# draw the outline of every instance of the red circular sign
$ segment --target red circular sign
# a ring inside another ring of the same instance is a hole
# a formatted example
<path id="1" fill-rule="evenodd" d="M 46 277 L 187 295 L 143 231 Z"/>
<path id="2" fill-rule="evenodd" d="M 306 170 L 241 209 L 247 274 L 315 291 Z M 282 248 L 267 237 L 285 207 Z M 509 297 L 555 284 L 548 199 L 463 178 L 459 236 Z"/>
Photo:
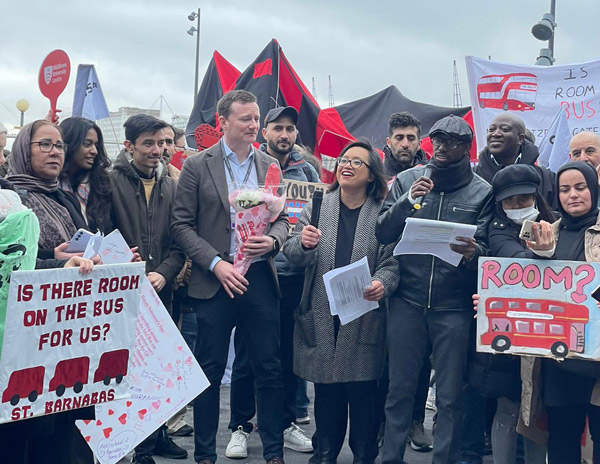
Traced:
<path id="1" fill-rule="evenodd" d="M 68 82 L 70 75 L 70 61 L 68 55 L 62 50 L 54 50 L 45 58 L 41 66 L 38 79 L 39 87 L 42 94 L 50 100 L 52 110 L 56 111 L 56 103 L 59 96 L 64 90 Z"/>

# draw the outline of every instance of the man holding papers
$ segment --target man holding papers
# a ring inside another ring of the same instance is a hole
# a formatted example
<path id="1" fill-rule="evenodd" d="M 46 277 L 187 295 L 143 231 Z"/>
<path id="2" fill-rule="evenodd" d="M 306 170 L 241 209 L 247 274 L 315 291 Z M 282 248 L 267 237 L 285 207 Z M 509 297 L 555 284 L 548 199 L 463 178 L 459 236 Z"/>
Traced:
<path id="1" fill-rule="evenodd" d="M 469 152 L 473 137 L 472 130 L 465 121 L 453 114 L 438 121 L 429 132 L 435 153 L 431 163 L 434 167 L 420 166 L 398 174 L 379 215 L 375 236 L 383 244 L 395 243 L 401 239 L 407 221 L 410 217 L 475 225 L 477 229 L 474 238 L 457 237 L 449 246 L 452 251 L 462 254 L 462 259 L 456 267 L 434 256 L 425 254 L 404 254 L 399 256 L 400 280 L 397 291 L 391 296 L 388 314 L 388 336 L 390 388 L 386 404 L 386 427 L 382 463 L 398 463 L 403 461 L 407 435 L 411 427 L 414 396 L 424 355 L 431 348 L 435 361 L 436 369 L 438 418 L 436 424 L 433 464 L 454 464 L 460 462 L 460 440 L 463 410 L 461 397 L 466 370 L 472 312 L 471 296 L 476 290 L 477 258 L 487 253 L 486 237 L 488 224 L 493 212 L 492 186 L 471 171 Z M 420 208 L 414 207 L 420 197 Z"/>

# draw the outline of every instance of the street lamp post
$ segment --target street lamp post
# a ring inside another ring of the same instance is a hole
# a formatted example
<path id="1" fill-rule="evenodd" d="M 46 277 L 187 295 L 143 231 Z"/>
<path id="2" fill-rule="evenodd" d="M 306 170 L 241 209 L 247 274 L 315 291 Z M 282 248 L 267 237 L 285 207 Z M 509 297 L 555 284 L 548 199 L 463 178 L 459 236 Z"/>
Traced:
<path id="1" fill-rule="evenodd" d="M 554 53 L 554 30 L 556 26 L 555 17 L 555 4 L 556 0 L 551 0 L 551 12 L 544 14 L 541 20 L 533 26 L 531 31 L 535 38 L 542 41 L 548 41 L 548 48 L 542 48 L 535 64 L 537 65 L 550 66 L 555 62 Z"/>
<path id="2" fill-rule="evenodd" d="M 17 109 L 21 112 L 20 121 L 20 127 L 22 128 L 24 124 L 24 112 L 28 110 L 29 106 L 29 102 L 25 99 L 19 99 L 16 103 L 16 105 Z"/>
<path id="3" fill-rule="evenodd" d="M 194 101 L 198 92 L 199 55 L 200 43 L 200 29 L 201 9 L 198 7 L 197 12 L 193 12 L 188 15 L 188 19 L 191 21 L 197 20 L 197 25 L 190 28 L 187 32 L 192 37 L 196 32 L 196 53 L 195 76 L 194 97 Z"/>

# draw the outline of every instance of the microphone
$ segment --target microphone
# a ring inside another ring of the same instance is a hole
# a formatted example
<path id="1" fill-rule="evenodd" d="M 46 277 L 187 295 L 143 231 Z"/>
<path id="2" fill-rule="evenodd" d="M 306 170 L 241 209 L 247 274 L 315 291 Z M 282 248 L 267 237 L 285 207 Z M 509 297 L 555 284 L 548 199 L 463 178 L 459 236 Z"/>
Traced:
<path id="1" fill-rule="evenodd" d="M 430 163 L 425 166 L 425 170 L 423 174 L 424 178 L 425 177 L 431 178 L 431 176 L 437 167 Z M 426 196 L 427 195 L 424 195 L 417 198 L 415 203 L 413 206 L 414 209 L 417 210 L 421 209 L 423 201 Z"/>
<path id="2" fill-rule="evenodd" d="M 310 225 L 318 228 L 320 212 L 322 203 L 323 195 L 323 190 L 316 190 L 313 194 L 312 201 L 312 212 L 311 216 Z"/>

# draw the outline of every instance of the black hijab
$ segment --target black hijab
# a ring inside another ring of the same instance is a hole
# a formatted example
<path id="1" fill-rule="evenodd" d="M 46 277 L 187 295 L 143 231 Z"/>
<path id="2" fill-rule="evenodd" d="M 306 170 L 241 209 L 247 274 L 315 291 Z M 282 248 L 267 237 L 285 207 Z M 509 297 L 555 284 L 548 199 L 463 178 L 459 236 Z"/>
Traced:
<path id="1" fill-rule="evenodd" d="M 585 261 L 584 242 L 584 235 L 588 228 L 596 224 L 599 212 L 598 207 L 598 175 L 595 169 L 587 163 L 578 161 L 566 163 L 557 171 L 555 185 L 555 191 L 558 199 L 557 203 L 561 216 L 561 228 L 559 238 L 557 245 L 556 254 L 556 259 L 578 260 Z M 582 216 L 575 217 L 570 215 L 564 210 L 560 201 L 559 193 L 560 179 L 562 173 L 570 169 L 575 169 L 582 173 L 589 190 L 592 204 L 590 210 Z"/>

